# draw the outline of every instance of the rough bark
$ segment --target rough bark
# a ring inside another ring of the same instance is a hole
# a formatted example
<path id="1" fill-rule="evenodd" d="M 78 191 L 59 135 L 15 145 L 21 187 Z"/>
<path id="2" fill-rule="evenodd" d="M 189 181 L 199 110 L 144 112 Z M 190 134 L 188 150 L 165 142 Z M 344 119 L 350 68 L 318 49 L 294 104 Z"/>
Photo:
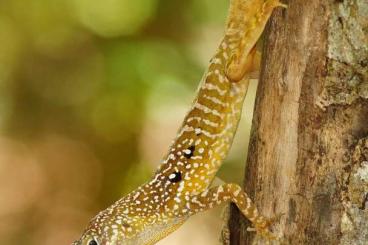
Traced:
<path id="1" fill-rule="evenodd" d="M 281 244 L 368 244 L 368 0 L 289 0 L 287 10 L 277 10 L 271 19 L 266 33 L 260 82 L 258 89 L 244 184 L 245 189 L 253 198 L 263 215 L 271 217 L 280 214 L 284 214 L 273 226 L 274 233 L 281 234 Z M 266 243 L 246 230 L 249 224 L 233 206 L 230 223 L 231 245 L 258 244 Z"/>

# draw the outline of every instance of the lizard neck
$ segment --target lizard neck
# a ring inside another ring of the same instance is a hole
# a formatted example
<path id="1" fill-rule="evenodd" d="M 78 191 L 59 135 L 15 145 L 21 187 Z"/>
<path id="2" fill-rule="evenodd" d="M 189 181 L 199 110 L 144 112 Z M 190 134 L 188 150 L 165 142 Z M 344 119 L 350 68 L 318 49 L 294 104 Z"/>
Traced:
<path id="1" fill-rule="evenodd" d="M 199 193 L 206 189 L 211 183 L 223 160 L 226 156 L 230 148 L 240 118 L 243 101 L 247 91 L 248 85 L 248 80 L 242 80 L 236 83 L 229 80 L 226 74 L 226 69 L 229 62 L 234 44 L 230 41 L 235 38 L 231 35 L 226 35 L 222 41 L 216 53 L 211 60 L 208 68 L 203 77 L 198 89 L 196 98 L 194 100 L 191 108 L 185 117 L 182 125 L 179 130 L 176 138 L 163 162 L 155 176 L 155 179 L 162 180 L 165 185 L 163 189 L 172 188 L 172 193 L 176 193 L 180 196 L 181 191 L 185 191 L 189 194 Z M 172 183 L 176 178 L 180 178 L 178 185 L 172 187 Z"/>

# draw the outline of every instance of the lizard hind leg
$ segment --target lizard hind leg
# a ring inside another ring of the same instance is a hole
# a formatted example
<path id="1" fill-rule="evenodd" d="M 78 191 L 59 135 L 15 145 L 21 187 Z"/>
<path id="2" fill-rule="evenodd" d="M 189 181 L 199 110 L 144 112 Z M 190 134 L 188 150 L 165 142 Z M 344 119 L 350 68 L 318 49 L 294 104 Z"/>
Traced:
<path id="1" fill-rule="evenodd" d="M 260 37 L 273 10 L 277 7 L 287 7 L 278 0 L 233 0 L 231 8 L 229 22 L 226 36 L 231 46 L 235 47 L 231 52 L 229 61 L 226 68 L 226 74 L 230 81 L 237 82 L 243 79 L 250 70 L 255 58 L 254 53 L 255 46 Z"/>
<path id="2" fill-rule="evenodd" d="M 188 201 L 185 206 L 188 208 L 187 213 L 193 214 L 213 208 L 213 207 L 227 202 L 231 202 L 235 204 L 246 218 L 252 222 L 255 231 L 260 235 L 268 240 L 278 240 L 278 237 L 271 233 L 268 227 L 272 224 L 272 220 L 267 219 L 261 215 L 255 205 L 248 196 L 241 188 L 239 185 L 230 183 L 211 188 L 207 190 L 200 194 L 191 197 Z"/>
<path id="3" fill-rule="evenodd" d="M 238 63 L 239 57 L 238 59 L 238 54 L 233 54 L 231 57 L 226 69 L 227 73 L 227 77 L 231 80 L 229 81 L 237 82 L 245 78 L 250 78 L 250 79 L 254 78 L 258 78 L 258 76 L 260 65 L 260 54 L 257 50 L 256 46 L 254 46 L 250 51 L 246 59 L 243 63 L 242 65 L 238 65 L 238 67 L 234 69 L 234 64 Z"/>

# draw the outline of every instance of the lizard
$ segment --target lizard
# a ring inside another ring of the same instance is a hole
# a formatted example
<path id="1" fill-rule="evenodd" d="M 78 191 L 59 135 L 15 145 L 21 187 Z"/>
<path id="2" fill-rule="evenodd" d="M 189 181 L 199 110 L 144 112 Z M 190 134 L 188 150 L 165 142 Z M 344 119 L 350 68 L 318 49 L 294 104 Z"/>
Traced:
<path id="1" fill-rule="evenodd" d="M 190 216 L 226 202 L 234 202 L 244 216 L 251 221 L 255 231 L 260 235 L 268 239 L 275 239 L 275 235 L 268 229 L 272 222 L 260 214 L 257 208 L 250 198 L 239 185 L 231 183 L 214 186 L 210 186 L 215 176 L 230 148 L 241 116 L 243 101 L 247 92 L 249 81 L 248 75 L 257 68 L 255 45 L 260 37 L 271 14 L 276 7 L 286 7 L 278 0 L 230 0 L 230 7 L 224 36 L 215 54 L 211 59 L 207 70 L 202 78 L 195 98 L 168 152 L 162 161 L 152 179 L 117 201 L 112 205 L 95 216 L 90 222 L 79 240 L 75 241 L 71 245 L 150 245 L 154 244 L 180 227 Z"/>

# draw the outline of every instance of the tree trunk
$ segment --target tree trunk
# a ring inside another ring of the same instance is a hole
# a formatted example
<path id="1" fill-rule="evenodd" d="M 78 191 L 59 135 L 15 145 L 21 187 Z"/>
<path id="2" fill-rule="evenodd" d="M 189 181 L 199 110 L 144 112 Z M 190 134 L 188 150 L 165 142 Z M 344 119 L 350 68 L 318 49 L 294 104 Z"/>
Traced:
<path id="1" fill-rule="evenodd" d="M 244 183 L 245 191 L 250 194 L 264 216 L 272 217 L 282 213 L 281 219 L 272 226 L 275 233 L 281 235 L 281 244 L 368 244 L 368 0 L 289 0 L 287 9 L 278 9 L 271 19 L 266 32 L 261 75 L 257 96 Z M 249 224 L 233 206 L 230 220 L 231 244 L 265 244 L 265 242 L 247 230 Z"/>

